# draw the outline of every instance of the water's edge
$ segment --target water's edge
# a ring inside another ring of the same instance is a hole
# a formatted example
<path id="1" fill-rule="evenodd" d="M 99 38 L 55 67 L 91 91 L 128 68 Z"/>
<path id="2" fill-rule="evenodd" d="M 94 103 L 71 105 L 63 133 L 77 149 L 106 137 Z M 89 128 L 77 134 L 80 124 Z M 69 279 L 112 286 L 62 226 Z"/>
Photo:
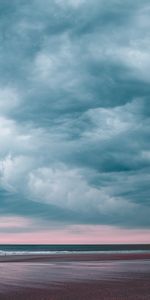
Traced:
<path id="1" fill-rule="evenodd" d="M 0 256 L 27 255 L 42 255 L 63 254 L 82 254 L 80 253 L 87 254 L 110 254 L 117 253 L 115 254 L 140 253 L 150 253 L 150 245 L 140 245 L 130 245 L 120 245 L 116 244 L 118 245 L 0 245 Z"/>

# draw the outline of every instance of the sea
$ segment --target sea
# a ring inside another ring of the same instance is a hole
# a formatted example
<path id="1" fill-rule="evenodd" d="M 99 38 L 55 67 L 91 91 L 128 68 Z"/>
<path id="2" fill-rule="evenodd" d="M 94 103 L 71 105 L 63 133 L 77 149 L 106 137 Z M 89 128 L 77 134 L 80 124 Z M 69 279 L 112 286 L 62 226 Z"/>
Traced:
<path id="1" fill-rule="evenodd" d="M 22 244 L 20 245 L 16 244 L 12 245 L 1 244 L 0 247 L 0 256 L 13 255 L 38 255 L 55 254 L 84 253 L 104 253 L 108 254 L 113 253 L 150 253 L 150 244 L 124 244 L 118 245 L 120 244 L 98 245 L 93 244 L 87 245 L 76 244 L 74 245 L 70 244 L 60 245 L 49 244 L 45 245 L 37 244 L 32 245 Z"/>

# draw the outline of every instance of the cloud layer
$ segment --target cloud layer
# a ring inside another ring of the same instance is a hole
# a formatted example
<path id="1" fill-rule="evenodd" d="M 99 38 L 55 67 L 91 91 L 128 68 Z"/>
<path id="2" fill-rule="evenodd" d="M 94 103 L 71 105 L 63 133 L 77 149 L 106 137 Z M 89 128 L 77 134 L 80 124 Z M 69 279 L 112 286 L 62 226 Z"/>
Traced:
<path id="1" fill-rule="evenodd" d="M 1 31 L 0 62 L 0 212 L 2 218 L 28 218 L 32 230 L 40 230 L 54 227 L 58 228 L 76 225 L 105 225 L 132 228 L 150 228 L 150 211 L 149 201 L 150 189 L 150 152 L 149 145 L 150 111 L 149 107 L 150 81 L 149 71 L 150 67 L 150 50 L 149 33 L 150 27 L 149 14 L 150 6 L 147 0 L 134 2 L 110 0 L 108 4 L 102 0 L 75 0 L 33 0 L 28 3 L 24 0 L 6 1 L 1 1 L 0 19 Z M 1 226 L 0 231 L 5 232 L 5 226 Z M 14 233 L 19 229 L 14 225 Z"/>

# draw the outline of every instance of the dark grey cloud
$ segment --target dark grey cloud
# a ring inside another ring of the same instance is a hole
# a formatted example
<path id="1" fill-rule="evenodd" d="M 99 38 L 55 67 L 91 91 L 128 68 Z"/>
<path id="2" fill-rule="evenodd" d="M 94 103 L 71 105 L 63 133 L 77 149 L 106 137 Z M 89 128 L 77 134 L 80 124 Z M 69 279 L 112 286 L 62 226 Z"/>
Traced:
<path id="1" fill-rule="evenodd" d="M 149 11 L 150 7 L 148 1 L 125 2 L 113 0 L 109 1 L 59 0 L 52 1 L 48 0 L 33 0 L 29 2 L 16 0 L 12 2 L 8 1 L 1 1 L 0 8 L 1 45 L 0 50 L 0 182 L 1 189 L 0 196 L 0 215 L 21 215 L 39 221 L 41 227 L 53 223 L 72 224 L 111 224 L 119 226 L 136 227 L 150 227 L 149 215 L 150 211 L 149 202 L 149 175 L 150 165 L 149 132 L 150 118 L 149 100 L 150 87 L 149 83 L 150 51 L 149 34 L 150 25 L 149 18 Z"/>

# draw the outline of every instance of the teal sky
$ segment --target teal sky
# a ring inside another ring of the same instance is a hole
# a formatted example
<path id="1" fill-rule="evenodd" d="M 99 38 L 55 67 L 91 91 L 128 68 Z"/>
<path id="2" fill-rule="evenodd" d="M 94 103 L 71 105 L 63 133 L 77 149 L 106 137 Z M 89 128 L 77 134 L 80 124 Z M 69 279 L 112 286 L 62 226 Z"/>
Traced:
<path id="1" fill-rule="evenodd" d="M 150 1 L 90 0 L 33 0 L 29 1 L 19 0 L 0 0 L 0 220 L 0 233 L 3 238 L 0 241 L 9 241 L 10 236 L 14 237 L 14 241 L 24 234 L 26 238 L 34 233 L 38 241 L 38 233 L 58 232 L 58 236 L 65 231 L 68 235 L 68 242 L 75 233 L 77 241 L 79 233 L 80 242 L 90 227 L 99 236 L 104 228 L 118 230 L 130 233 L 136 231 L 138 240 L 138 229 L 147 241 L 150 234 L 150 127 L 150 17 Z"/>

